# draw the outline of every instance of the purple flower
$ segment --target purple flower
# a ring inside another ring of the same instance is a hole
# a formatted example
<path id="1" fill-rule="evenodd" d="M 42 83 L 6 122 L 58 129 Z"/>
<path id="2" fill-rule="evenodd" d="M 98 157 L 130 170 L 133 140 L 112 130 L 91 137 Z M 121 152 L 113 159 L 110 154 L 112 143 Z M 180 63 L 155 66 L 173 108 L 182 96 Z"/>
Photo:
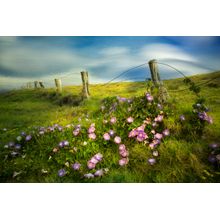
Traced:
<path id="1" fill-rule="evenodd" d="M 211 116 L 208 116 L 207 119 L 206 119 L 209 124 L 213 124 L 213 120 Z"/>
<path id="2" fill-rule="evenodd" d="M 128 137 L 131 138 L 129 137 L 134 137 L 138 135 L 138 131 L 136 129 L 132 129 L 134 130 L 130 131 Z"/>
<path id="3" fill-rule="evenodd" d="M 66 174 L 66 173 L 65 169 L 60 169 L 58 172 L 58 176 L 61 177 L 65 176 Z"/>
<path id="4" fill-rule="evenodd" d="M 31 135 L 27 135 L 25 139 L 26 141 L 30 141 L 32 138 L 32 136 Z"/>
<path id="5" fill-rule="evenodd" d="M 111 125 L 112 124 L 115 124 L 117 120 L 116 117 L 112 117 L 110 120 Z"/>
<path id="6" fill-rule="evenodd" d="M 148 162 L 150 165 L 154 165 L 156 163 L 156 159 L 152 158 L 150 158 L 149 157 Z"/>
<path id="7" fill-rule="evenodd" d="M 127 120 L 128 123 L 131 123 L 135 120 L 131 117 L 128 117 Z"/>
<path id="8" fill-rule="evenodd" d="M 129 160 L 128 158 L 123 158 L 119 160 L 119 164 L 120 166 L 124 166 L 124 165 L 128 164 Z"/>
<path id="9" fill-rule="evenodd" d="M 60 130 L 60 133 L 63 129 L 63 127 L 62 126 L 58 126 L 57 128 L 59 132 Z"/>
<path id="10" fill-rule="evenodd" d="M 74 163 L 73 165 L 72 163 L 72 168 L 75 170 L 79 170 L 81 165 L 80 163 Z"/>
<path id="11" fill-rule="evenodd" d="M 26 136 L 26 133 L 25 132 L 21 132 L 21 136 Z"/>
<path id="12" fill-rule="evenodd" d="M 94 175 L 90 173 L 86 174 L 85 173 L 84 177 L 90 179 L 90 178 L 94 178 Z"/>
<path id="13" fill-rule="evenodd" d="M 118 136 L 117 135 L 114 139 L 114 141 L 116 144 L 120 144 L 121 142 L 121 138 Z"/>
<path id="14" fill-rule="evenodd" d="M 99 176 L 97 177 L 103 176 L 104 173 L 102 169 L 98 170 L 94 173 L 94 176 Z"/>
<path id="15" fill-rule="evenodd" d="M 163 132 L 164 137 L 165 136 L 169 136 L 170 135 L 170 131 L 167 129 L 166 128 Z"/>
<path id="16" fill-rule="evenodd" d="M 69 146 L 69 142 L 66 140 L 64 141 L 63 142 L 64 147 L 65 146 Z"/>
<path id="17" fill-rule="evenodd" d="M 143 131 L 140 130 L 138 133 L 137 138 L 138 141 L 141 142 L 148 138 L 147 134 Z"/>
<path id="18" fill-rule="evenodd" d="M 215 163 L 217 162 L 217 159 L 215 155 L 209 155 L 208 160 L 209 162 L 214 164 Z"/>
<path id="19" fill-rule="evenodd" d="M 21 144 L 15 144 L 15 149 L 19 150 L 20 148 L 21 150 Z"/>
<path id="20" fill-rule="evenodd" d="M 79 134 L 80 130 L 79 129 L 75 129 L 73 132 L 73 135 L 76 136 Z"/>
<path id="21" fill-rule="evenodd" d="M 65 147 L 64 146 L 64 142 L 62 141 L 57 145 L 61 148 Z"/>
<path id="22" fill-rule="evenodd" d="M 149 146 L 151 149 L 155 148 L 155 144 L 153 142 L 149 144 Z"/>
<path id="23" fill-rule="evenodd" d="M 110 135 L 107 133 L 106 132 L 103 136 L 104 140 L 110 140 Z"/>
<path id="24" fill-rule="evenodd" d="M 115 132 L 112 130 L 110 130 L 109 133 L 110 136 L 114 136 Z"/>
<path id="25" fill-rule="evenodd" d="M 160 139 L 158 140 L 162 139 L 163 135 L 159 133 L 156 133 L 154 136 L 155 139 Z"/>
<path id="26" fill-rule="evenodd" d="M 96 134 L 94 133 L 89 133 L 89 135 L 88 135 L 90 139 L 95 140 L 96 138 Z"/>
<path id="27" fill-rule="evenodd" d="M 181 115 L 180 118 L 181 121 L 185 121 L 185 116 L 183 115 Z"/>
<path id="28" fill-rule="evenodd" d="M 94 158 L 99 161 L 101 161 L 103 157 L 104 156 L 100 153 L 96 153 L 98 154 L 94 155 Z"/>
<path id="29" fill-rule="evenodd" d="M 209 145 L 211 147 L 209 148 L 215 149 L 219 147 L 219 144 L 217 143 L 213 143 Z"/>
<path id="30" fill-rule="evenodd" d="M 94 163 L 92 164 L 97 164 L 99 161 L 94 157 L 92 157 L 89 162 Z"/>

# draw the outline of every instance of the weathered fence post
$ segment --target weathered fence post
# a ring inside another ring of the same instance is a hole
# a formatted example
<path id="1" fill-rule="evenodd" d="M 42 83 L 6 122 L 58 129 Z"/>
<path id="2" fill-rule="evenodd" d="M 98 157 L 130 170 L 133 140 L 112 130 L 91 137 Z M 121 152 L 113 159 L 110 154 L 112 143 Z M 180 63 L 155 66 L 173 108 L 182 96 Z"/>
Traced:
<path id="1" fill-rule="evenodd" d="M 153 59 L 148 62 L 151 74 L 152 81 L 155 87 L 159 88 L 158 93 L 159 100 L 162 102 L 165 102 L 169 96 L 167 90 L 164 86 L 162 81 L 161 80 L 158 67 L 157 64 L 157 60 Z"/>
<path id="2" fill-rule="evenodd" d="M 61 79 L 55 79 L 55 83 L 57 90 L 57 92 L 61 93 L 62 91 L 62 83 Z"/>
<path id="3" fill-rule="evenodd" d="M 85 98 L 89 98 L 90 95 L 89 88 L 88 76 L 88 72 L 86 71 L 82 71 L 81 74 L 83 87 L 82 90 L 82 97 Z"/>
<path id="4" fill-rule="evenodd" d="M 34 85 L 35 89 L 38 88 L 38 81 L 34 81 Z"/>
<path id="5" fill-rule="evenodd" d="M 42 81 L 39 81 L 39 84 L 41 88 L 45 88 L 45 86 L 44 86 Z"/>
<path id="6" fill-rule="evenodd" d="M 148 64 L 149 64 L 149 66 L 151 73 L 151 77 L 153 82 L 156 87 L 159 87 L 161 79 L 160 81 L 160 79 L 159 72 L 157 64 L 157 62 L 154 58 L 153 60 L 150 60 Z"/>

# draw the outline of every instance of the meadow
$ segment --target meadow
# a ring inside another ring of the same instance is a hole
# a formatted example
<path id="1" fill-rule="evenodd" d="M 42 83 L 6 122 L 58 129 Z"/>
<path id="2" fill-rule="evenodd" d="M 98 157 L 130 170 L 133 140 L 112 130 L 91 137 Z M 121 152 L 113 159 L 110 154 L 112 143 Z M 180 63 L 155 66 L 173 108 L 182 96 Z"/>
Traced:
<path id="1" fill-rule="evenodd" d="M 192 81 L 201 88 L 200 99 L 187 87 L 182 78 L 163 81 L 169 93 L 169 100 L 165 103 L 160 103 L 157 90 L 152 90 L 147 82 L 124 82 L 118 83 L 90 85 L 91 97 L 87 100 L 82 100 L 80 95 L 82 86 L 65 86 L 62 94 L 57 94 L 54 88 L 46 89 L 24 89 L 11 91 L 0 94 L 0 182 L 47 182 L 51 183 L 58 182 L 141 182 L 173 183 L 186 182 L 220 182 L 220 146 L 220 72 L 191 76 Z"/>

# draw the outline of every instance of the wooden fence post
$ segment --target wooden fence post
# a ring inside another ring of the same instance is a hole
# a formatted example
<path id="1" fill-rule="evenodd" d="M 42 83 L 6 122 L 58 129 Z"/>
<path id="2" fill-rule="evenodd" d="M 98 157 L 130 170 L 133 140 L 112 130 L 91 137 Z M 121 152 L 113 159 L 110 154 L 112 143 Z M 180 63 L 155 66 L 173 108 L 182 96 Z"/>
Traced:
<path id="1" fill-rule="evenodd" d="M 82 71 L 81 74 L 83 87 L 82 90 L 82 97 L 85 98 L 89 98 L 90 95 L 89 88 L 88 76 L 88 72 L 86 71 Z"/>
<path id="2" fill-rule="evenodd" d="M 57 92 L 62 93 L 62 83 L 61 79 L 55 79 L 55 83 L 57 90 Z"/>
<path id="3" fill-rule="evenodd" d="M 41 88 L 45 88 L 45 86 L 44 86 L 42 81 L 39 81 L 39 84 Z"/>
<path id="4" fill-rule="evenodd" d="M 150 60 L 148 64 L 149 64 L 150 71 L 151 73 L 151 77 L 153 82 L 156 87 L 160 87 L 159 86 L 161 83 L 159 72 L 157 64 L 157 62 L 154 58 L 153 60 Z"/>
<path id="5" fill-rule="evenodd" d="M 162 81 L 161 80 L 158 67 L 157 64 L 157 60 L 153 59 L 154 60 L 150 60 L 148 64 L 149 64 L 149 67 L 151 72 L 151 76 L 153 83 L 155 87 L 159 88 L 158 93 L 158 97 L 160 102 L 165 102 L 169 96 L 167 90 L 164 86 Z"/>
<path id="6" fill-rule="evenodd" d="M 35 89 L 38 88 L 38 81 L 34 81 L 34 85 Z"/>

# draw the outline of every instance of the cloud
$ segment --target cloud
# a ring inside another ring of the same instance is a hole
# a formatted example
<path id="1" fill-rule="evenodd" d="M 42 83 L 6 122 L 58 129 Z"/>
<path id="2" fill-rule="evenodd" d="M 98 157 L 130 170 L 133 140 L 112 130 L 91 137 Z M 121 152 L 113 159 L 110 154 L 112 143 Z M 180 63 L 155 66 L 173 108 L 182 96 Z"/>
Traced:
<path id="1" fill-rule="evenodd" d="M 51 42 L 38 40 L 30 41 L 14 37 L 0 37 L 0 78 L 1 82 L 0 87 L 7 87 L 6 84 L 11 87 L 20 86 L 29 81 L 40 80 L 44 80 L 48 86 L 54 86 L 54 78 L 58 78 L 67 75 L 67 77 L 62 77 L 63 85 L 81 84 L 81 78 L 80 71 L 85 69 L 89 71 L 90 83 L 106 82 L 129 68 L 145 63 L 152 59 L 156 59 L 167 63 L 174 66 L 187 74 L 207 72 L 212 69 L 203 64 L 208 63 L 210 67 L 220 68 L 218 58 L 208 54 L 203 54 L 199 55 L 192 52 L 188 52 L 179 46 L 166 43 L 155 43 L 145 44 L 132 49 L 129 45 L 125 46 L 103 45 L 98 47 L 94 45 L 82 48 L 70 47 L 64 43 L 56 44 L 55 41 Z M 147 65 L 140 69 L 132 71 L 125 75 L 125 78 L 145 77 L 149 77 L 149 69 Z M 171 70 L 164 67 L 160 66 L 161 75 L 167 78 L 173 76 L 178 77 Z M 202 38 L 199 40 L 205 42 Z"/>

